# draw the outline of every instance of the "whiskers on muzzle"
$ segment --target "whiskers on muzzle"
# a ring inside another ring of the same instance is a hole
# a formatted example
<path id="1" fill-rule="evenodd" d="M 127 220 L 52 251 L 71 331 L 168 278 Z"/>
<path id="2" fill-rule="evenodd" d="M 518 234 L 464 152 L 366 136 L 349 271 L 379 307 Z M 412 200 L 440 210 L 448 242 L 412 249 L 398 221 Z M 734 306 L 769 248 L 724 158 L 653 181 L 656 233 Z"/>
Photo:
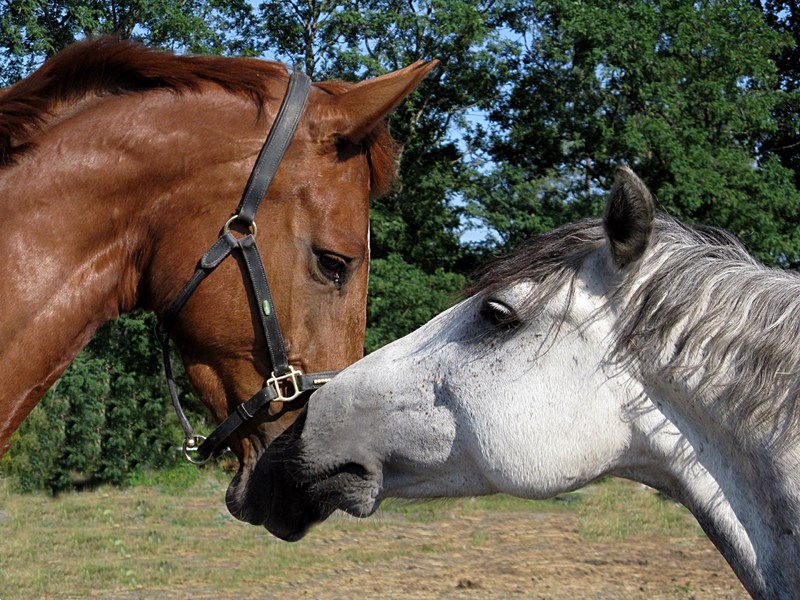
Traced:
<path id="1" fill-rule="evenodd" d="M 334 509 L 316 501 L 300 478 L 294 477 L 300 473 L 297 460 L 298 450 L 297 444 L 304 420 L 304 412 L 298 420 L 256 456 L 242 465 L 230 485 L 226 495 L 227 506 L 233 516 L 248 523 L 265 526 L 273 535 L 288 541 L 300 540 L 312 525 L 327 518 Z"/>

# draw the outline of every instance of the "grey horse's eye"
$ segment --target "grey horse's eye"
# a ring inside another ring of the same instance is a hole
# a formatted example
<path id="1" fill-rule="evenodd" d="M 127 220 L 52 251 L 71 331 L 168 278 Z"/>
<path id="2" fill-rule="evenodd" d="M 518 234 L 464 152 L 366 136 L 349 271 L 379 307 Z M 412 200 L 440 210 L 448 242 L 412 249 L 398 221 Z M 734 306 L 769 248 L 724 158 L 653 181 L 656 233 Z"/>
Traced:
<path id="1" fill-rule="evenodd" d="M 514 309 L 505 303 L 495 298 L 487 298 L 483 303 L 481 309 L 481 315 L 493 325 L 504 327 L 513 327 L 519 323 L 519 319 Z"/>

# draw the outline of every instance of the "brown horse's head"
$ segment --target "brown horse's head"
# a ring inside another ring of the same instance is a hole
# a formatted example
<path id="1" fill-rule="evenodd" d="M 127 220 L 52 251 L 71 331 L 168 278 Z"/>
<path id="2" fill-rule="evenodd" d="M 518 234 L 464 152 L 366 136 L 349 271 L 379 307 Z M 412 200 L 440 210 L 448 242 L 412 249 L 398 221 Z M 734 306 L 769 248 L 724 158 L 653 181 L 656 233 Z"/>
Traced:
<path id="1" fill-rule="evenodd" d="M 0 334 L 7 341 L 0 363 L 0 455 L 15 428 L 102 322 L 140 307 L 163 315 L 239 203 L 253 165 L 288 86 L 285 67 L 259 60 L 177 56 L 103 38 L 75 45 L 48 61 L 39 71 L 0 93 L 0 205 L 12 234 L 0 243 L 0 255 L 14 257 L 12 263 L 0 262 L 4 285 L 0 299 L 12 309 L 0 323 Z M 314 84 L 298 127 L 257 216 L 257 243 L 263 260 L 290 363 L 304 372 L 342 369 L 362 356 L 369 258 L 369 198 L 386 190 L 395 177 L 396 150 L 383 122 L 388 113 L 425 77 L 435 63 L 419 64 L 358 84 L 333 82 Z M 219 421 L 262 388 L 272 369 L 252 292 L 245 286 L 243 258 L 235 253 L 202 282 L 170 329 L 190 380 L 204 404 Z M 227 502 L 234 516 L 253 523 L 268 524 L 271 508 L 264 501 L 275 477 L 283 477 L 282 465 L 271 460 L 269 447 L 297 419 L 298 409 L 275 405 L 228 440 L 241 466 L 230 488 Z M 33 332 L 48 331 L 46 340 Z"/>
<path id="2" fill-rule="evenodd" d="M 419 65 L 356 85 L 325 83 L 314 86 L 303 117 L 257 218 L 257 242 L 265 264 L 290 364 L 305 373 L 344 368 L 362 356 L 366 319 L 366 301 L 369 264 L 369 198 L 386 190 L 395 176 L 395 147 L 382 122 L 388 113 L 424 76 L 431 66 Z M 232 409 L 262 387 L 271 370 L 266 343 L 259 326 L 257 301 L 244 284 L 246 274 L 240 257 L 207 279 L 180 315 L 174 336 L 193 386 L 218 419 L 223 419 Z M 267 501 L 285 506 L 293 500 L 274 493 L 273 489 L 287 490 L 279 436 L 290 436 L 288 430 L 301 409 L 277 403 L 229 441 L 240 462 L 239 471 L 229 489 L 227 501 L 230 511 L 238 518 L 256 524 L 264 524 L 275 534 L 286 539 L 292 535 L 269 521 L 274 509 Z M 187 248 L 160 252 L 154 266 L 152 291 L 158 300 L 174 297 L 175 284 L 188 275 L 186 258 L 196 259 L 201 243 L 207 245 L 210 237 L 194 234 L 184 242 Z M 185 214 L 181 227 L 197 233 L 219 225 L 220 219 L 209 213 Z M 312 506 L 291 505 L 300 520 L 320 518 Z M 240 167 L 235 178 L 240 188 L 248 177 Z M 192 196 L 206 194 L 199 181 Z M 275 106 L 260 123 L 269 124 Z"/>

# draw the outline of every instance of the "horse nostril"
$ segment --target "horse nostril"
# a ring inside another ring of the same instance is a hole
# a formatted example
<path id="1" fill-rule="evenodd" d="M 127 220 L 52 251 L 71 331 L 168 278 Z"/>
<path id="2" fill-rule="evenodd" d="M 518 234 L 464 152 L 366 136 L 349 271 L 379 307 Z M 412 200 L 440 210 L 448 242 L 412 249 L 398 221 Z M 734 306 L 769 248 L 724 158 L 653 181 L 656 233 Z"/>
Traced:
<path id="1" fill-rule="evenodd" d="M 342 474 L 351 474 L 363 479 L 368 479 L 369 474 L 366 468 L 360 464 L 355 462 L 347 462 L 334 471 L 331 476 Z"/>
<path id="2" fill-rule="evenodd" d="M 302 468 L 294 474 L 296 482 L 302 484 L 315 486 L 323 482 L 341 481 L 342 479 L 359 480 L 370 480 L 370 474 L 366 467 L 354 461 L 350 461 L 335 465 L 314 469 Z"/>

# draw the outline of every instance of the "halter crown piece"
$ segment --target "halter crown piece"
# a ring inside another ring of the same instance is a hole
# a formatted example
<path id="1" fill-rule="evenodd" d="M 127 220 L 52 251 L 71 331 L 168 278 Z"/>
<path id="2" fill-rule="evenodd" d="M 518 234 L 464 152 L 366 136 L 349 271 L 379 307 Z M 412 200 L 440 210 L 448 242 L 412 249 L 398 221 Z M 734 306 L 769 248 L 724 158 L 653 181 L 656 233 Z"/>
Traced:
<path id="1" fill-rule="evenodd" d="M 241 201 L 234 214 L 223 226 L 222 234 L 201 258 L 195 272 L 166 311 L 156 330 L 162 349 L 162 359 L 172 403 L 185 434 L 183 449 L 185 459 L 194 464 L 203 464 L 224 449 L 229 438 L 236 430 L 250 420 L 273 401 L 288 402 L 307 392 L 317 389 L 330 380 L 338 371 L 304 374 L 289 364 L 272 297 L 261 257 L 255 243 L 256 227 L 255 216 L 296 130 L 310 91 L 311 79 L 303 73 L 296 71 L 290 77 L 287 91 L 272 127 L 254 165 Z M 241 252 L 249 278 L 244 280 L 245 285 L 249 284 L 256 298 L 259 318 L 264 333 L 273 371 L 262 389 L 236 408 L 207 438 L 195 434 L 181 406 L 170 360 L 169 332 L 178 314 L 203 280 L 235 250 Z M 239 224 L 250 232 L 238 239 L 229 229 L 235 224 Z"/>

